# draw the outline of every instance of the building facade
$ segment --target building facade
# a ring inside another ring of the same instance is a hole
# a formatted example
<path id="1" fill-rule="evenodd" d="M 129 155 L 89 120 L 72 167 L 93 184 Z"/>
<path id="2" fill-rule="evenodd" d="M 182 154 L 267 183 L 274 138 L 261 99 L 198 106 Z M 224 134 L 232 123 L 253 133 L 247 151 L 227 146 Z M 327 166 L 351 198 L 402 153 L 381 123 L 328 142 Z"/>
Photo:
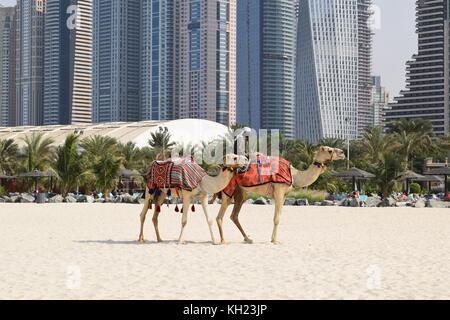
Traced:
<path id="1" fill-rule="evenodd" d="M 94 82 L 93 109 L 93 122 L 136 121 L 140 120 L 140 104 L 141 28 L 141 0 L 95 0 L 94 5 L 94 23 L 96 27 L 94 34 L 94 61 L 93 78 Z"/>
<path id="2" fill-rule="evenodd" d="M 313 142 L 329 137 L 354 140 L 358 138 L 362 129 L 370 124 L 370 101 L 371 33 L 368 27 L 370 16 L 370 6 L 371 1 L 361 0 L 340 1 L 336 0 L 299 0 L 299 14 L 297 52 L 297 94 L 296 101 L 297 137 Z"/>
<path id="3" fill-rule="evenodd" d="M 14 111 L 15 125 L 29 126 L 36 125 L 42 125 L 43 121 L 43 79 L 44 61 L 43 57 L 44 51 L 44 26 L 45 0 L 17 0 L 17 6 L 15 36 L 15 88 L 16 94 Z"/>
<path id="4" fill-rule="evenodd" d="M 407 64 L 407 76 L 406 87 L 395 100 L 391 107 L 386 113 L 385 126 L 389 126 L 390 121 L 402 119 L 423 119 L 432 121 L 434 132 L 438 135 L 444 135 L 449 133 L 450 99 L 450 17 L 450 10 L 448 1 L 440 0 L 422 0 L 416 2 L 416 11 L 417 21 L 416 28 L 418 36 L 418 51 Z"/>
<path id="5" fill-rule="evenodd" d="M 381 76 L 372 76 L 371 97 L 371 107 L 373 114 L 373 121 L 372 125 L 376 126 L 383 125 L 384 114 L 389 110 L 389 93 L 385 87 L 381 86 Z"/>
<path id="6" fill-rule="evenodd" d="M 9 112 L 10 114 L 10 104 L 12 99 L 11 84 L 12 55 L 12 50 L 13 24 L 15 11 L 15 7 L 0 7 L 0 127 L 9 126 L 10 122 Z"/>
<path id="7" fill-rule="evenodd" d="M 179 28 L 180 37 L 179 60 L 180 78 L 179 91 L 179 108 L 174 112 L 175 118 L 196 118 L 214 121 L 227 125 L 236 123 L 236 0 L 179 0 L 180 19 Z"/>
<path id="8" fill-rule="evenodd" d="M 177 32 L 179 24 L 179 9 L 176 1 L 152 0 L 142 0 L 142 29 L 141 40 L 142 44 L 141 63 L 141 101 L 140 116 L 141 120 L 170 120 L 174 118 L 174 112 L 179 105 L 177 88 L 178 86 L 178 57 L 177 46 L 179 39 L 179 33 Z"/>
<path id="9" fill-rule="evenodd" d="M 92 123 L 92 82 L 93 20 L 92 0 L 47 0 L 45 19 L 44 54 L 44 82 L 43 121 L 44 125 L 68 124 L 77 123 Z"/>
<path id="10" fill-rule="evenodd" d="M 237 49 L 238 53 L 237 62 L 237 122 L 255 129 L 279 129 L 287 138 L 295 138 L 295 84 L 296 54 L 297 0 L 239 0 L 238 5 L 237 19 L 238 23 Z"/>

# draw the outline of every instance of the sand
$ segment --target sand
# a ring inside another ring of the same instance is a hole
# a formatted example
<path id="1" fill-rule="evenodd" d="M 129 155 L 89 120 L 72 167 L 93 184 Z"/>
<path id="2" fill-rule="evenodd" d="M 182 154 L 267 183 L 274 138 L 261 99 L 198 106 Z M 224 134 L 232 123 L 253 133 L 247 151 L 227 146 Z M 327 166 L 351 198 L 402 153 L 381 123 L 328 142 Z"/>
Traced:
<path id="1" fill-rule="evenodd" d="M 159 227 L 166 243 L 156 244 L 151 218 L 146 221 L 146 244 L 137 244 L 139 222 L 140 205 L 93 204 L 0 204 L 0 299 L 450 299 L 450 209 L 374 208 L 285 207 L 279 234 L 284 244 L 276 247 L 269 242 L 272 230 L 273 206 L 244 206 L 241 220 L 244 227 L 255 241 L 253 245 L 243 244 L 240 234 L 229 219 L 225 220 L 225 232 L 230 245 L 214 246 L 209 243 L 209 232 L 200 208 L 190 216 L 186 237 L 188 245 L 176 245 L 180 224 L 180 215 L 164 207 Z M 219 206 L 211 206 L 211 212 L 216 215 Z"/>

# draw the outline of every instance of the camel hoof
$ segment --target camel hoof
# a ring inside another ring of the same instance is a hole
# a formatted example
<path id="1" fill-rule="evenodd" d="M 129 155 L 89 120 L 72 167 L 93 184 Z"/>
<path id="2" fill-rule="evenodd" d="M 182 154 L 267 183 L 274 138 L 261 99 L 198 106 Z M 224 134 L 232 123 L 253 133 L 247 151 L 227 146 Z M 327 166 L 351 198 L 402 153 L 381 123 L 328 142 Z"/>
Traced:
<path id="1" fill-rule="evenodd" d="M 248 244 L 254 244 L 254 241 L 253 240 L 248 238 L 249 239 L 245 239 L 244 242 Z"/>
<path id="2" fill-rule="evenodd" d="M 188 243 L 185 241 L 180 241 L 179 240 L 178 245 L 185 245 Z"/>
<path id="3" fill-rule="evenodd" d="M 141 243 L 145 243 L 145 240 L 143 239 L 139 239 L 138 242 Z"/>
<path id="4" fill-rule="evenodd" d="M 158 244 L 159 243 L 163 243 L 164 241 L 161 239 L 157 239 Z"/>
<path id="5" fill-rule="evenodd" d="M 226 242 L 228 241 L 222 240 L 217 244 L 220 245 L 227 245 L 230 243 Z"/>
<path id="6" fill-rule="evenodd" d="M 284 244 L 280 241 L 274 240 L 273 239 L 272 244 L 276 245 L 280 245 Z"/>

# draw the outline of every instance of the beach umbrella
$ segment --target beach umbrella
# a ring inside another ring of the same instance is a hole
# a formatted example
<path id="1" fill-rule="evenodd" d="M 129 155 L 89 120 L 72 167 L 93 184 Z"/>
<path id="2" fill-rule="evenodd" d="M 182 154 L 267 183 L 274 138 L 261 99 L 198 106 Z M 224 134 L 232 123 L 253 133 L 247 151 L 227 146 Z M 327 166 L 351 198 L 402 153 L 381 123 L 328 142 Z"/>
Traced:
<path id="1" fill-rule="evenodd" d="M 409 195 L 410 191 L 410 183 L 411 181 L 424 178 L 424 176 L 416 173 L 410 170 L 407 170 L 399 176 L 399 180 L 402 181 L 406 181 L 406 191 Z"/>
<path id="2" fill-rule="evenodd" d="M 37 183 L 39 178 L 50 178 L 51 180 L 51 190 L 53 185 L 53 180 L 54 174 L 50 172 L 44 172 L 37 170 L 35 170 L 30 172 L 20 174 L 16 177 L 18 178 L 22 178 L 26 179 L 31 178 L 35 180 L 35 190 L 37 190 Z"/>
<path id="3" fill-rule="evenodd" d="M 448 167 L 440 167 L 442 168 L 437 168 L 425 173 L 425 175 L 444 176 L 445 193 L 447 196 L 448 192 L 448 176 L 450 176 L 450 168 Z"/>
<path id="4" fill-rule="evenodd" d="M 356 181 L 359 180 L 369 179 L 377 177 L 375 175 L 360 169 L 354 167 L 348 170 L 347 171 L 334 173 L 333 176 L 343 178 L 352 179 L 353 192 L 354 191 L 356 192 L 358 188 L 357 187 Z"/>
<path id="5" fill-rule="evenodd" d="M 435 182 L 438 183 L 443 183 L 444 181 L 444 179 L 438 176 L 432 175 L 426 175 L 421 178 L 416 179 L 412 179 L 412 181 L 419 182 L 427 183 L 428 187 L 428 192 L 432 191 L 431 190 L 431 183 Z"/>
<path id="6" fill-rule="evenodd" d="M 121 168 L 119 172 L 120 172 L 120 177 L 127 178 L 135 177 L 139 177 L 142 176 L 141 174 L 131 170 L 123 168 Z"/>

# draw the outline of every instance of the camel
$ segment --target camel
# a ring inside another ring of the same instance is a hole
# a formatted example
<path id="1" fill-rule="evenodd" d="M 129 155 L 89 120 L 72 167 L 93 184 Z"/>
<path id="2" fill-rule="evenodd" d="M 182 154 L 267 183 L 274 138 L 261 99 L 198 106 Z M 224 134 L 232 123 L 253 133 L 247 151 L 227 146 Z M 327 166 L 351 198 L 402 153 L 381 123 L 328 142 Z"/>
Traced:
<path id="1" fill-rule="evenodd" d="M 212 243 L 216 244 L 212 227 L 213 221 L 210 217 L 208 210 L 208 194 L 214 194 L 223 190 L 229 183 L 234 176 L 237 168 L 244 166 L 248 162 L 246 157 L 230 154 L 224 157 L 223 170 L 215 177 L 207 175 L 201 180 L 197 188 L 191 191 L 183 190 L 179 191 L 179 198 L 183 200 L 182 219 L 182 226 L 180 236 L 178 240 L 179 244 L 185 244 L 184 233 L 188 220 L 189 207 L 192 199 L 199 199 L 207 221 L 211 237 Z M 147 212 L 150 206 L 150 201 L 154 201 L 156 208 L 160 208 L 169 191 L 172 195 L 177 194 L 177 190 L 168 188 L 162 189 L 160 196 L 152 195 L 151 196 L 147 186 L 146 189 L 146 196 L 143 209 L 140 215 L 140 219 L 141 225 L 140 229 L 139 242 L 145 243 L 143 230 Z M 158 225 L 159 210 L 155 210 L 154 214 L 152 219 L 158 242 L 163 242 L 160 236 Z"/>
<path id="2" fill-rule="evenodd" d="M 337 148 L 321 147 L 316 153 L 314 157 L 314 163 L 305 171 L 300 171 L 291 166 L 290 170 L 293 181 L 293 187 L 287 184 L 271 183 L 267 185 L 263 185 L 252 187 L 246 187 L 238 186 L 234 195 L 234 206 L 231 219 L 238 228 L 242 234 L 246 243 L 254 243 L 247 235 L 243 229 L 239 221 L 239 214 L 243 204 L 247 199 L 248 192 L 249 193 L 265 196 L 275 200 L 274 226 L 272 236 L 272 243 L 277 244 L 282 244 L 277 239 L 278 227 L 280 222 L 282 209 L 287 195 L 294 190 L 294 187 L 307 187 L 314 183 L 324 172 L 326 167 L 326 163 L 336 160 L 340 160 L 345 159 L 345 155 L 343 151 Z M 217 218 L 217 222 L 221 239 L 221 244 L 226 244 L 223 231 L 223 218 L 228 207 L 233 200 L 222 191 L 222 204 Z"/>

